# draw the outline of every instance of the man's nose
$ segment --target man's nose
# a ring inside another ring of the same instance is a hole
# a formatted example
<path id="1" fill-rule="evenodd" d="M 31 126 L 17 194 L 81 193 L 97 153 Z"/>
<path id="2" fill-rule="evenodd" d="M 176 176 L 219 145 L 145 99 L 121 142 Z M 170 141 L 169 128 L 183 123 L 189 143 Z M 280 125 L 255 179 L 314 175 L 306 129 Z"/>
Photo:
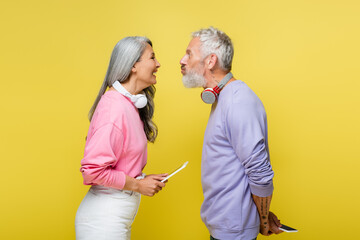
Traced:
<path id="1" fill-rule="evenodd" d="M 180 62 L 180 65 L 185 65 L 186 63 L 186 55 L 185 55 L 181 58 Z"/>

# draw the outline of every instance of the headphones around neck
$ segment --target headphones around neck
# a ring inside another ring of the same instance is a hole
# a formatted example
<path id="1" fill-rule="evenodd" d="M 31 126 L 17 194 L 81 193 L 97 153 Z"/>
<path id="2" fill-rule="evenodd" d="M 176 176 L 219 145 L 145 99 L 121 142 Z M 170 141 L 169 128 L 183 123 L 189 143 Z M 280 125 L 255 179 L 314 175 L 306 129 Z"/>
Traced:
<path id="1" fill-rule="evenodd" d="M 225 76 L 218 84 L 215 88 L 207 88 L 201 93 L 201 97 L 204 102 L 208 104 L 213 104 L 217 99 L 220 92 L 226 84 L 233 76 L 231 72 L 225 75 Z"/>
<path id="2" fill-rule="evenodd" d="M 128 92 L 121 84 L 119 81 L 115 81 L 112 86 L 113 86 L 115 90 L 116 90 L 123 95 L 129 98 L 134 105 L 138 108 L 144 108 L 147 104 L 147 98 L 145 94 L 141 94 L 133 95 Z"/>

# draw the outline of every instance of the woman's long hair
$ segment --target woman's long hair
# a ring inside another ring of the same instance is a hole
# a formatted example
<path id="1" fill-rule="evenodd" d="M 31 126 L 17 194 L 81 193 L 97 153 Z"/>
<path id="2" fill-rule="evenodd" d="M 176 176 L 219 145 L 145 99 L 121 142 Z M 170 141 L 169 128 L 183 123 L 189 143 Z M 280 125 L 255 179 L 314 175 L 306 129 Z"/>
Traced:
<path id="1" fill-rule="evenodd" d="M 90 122 L 92 118 L 95 110 L 102 96 L 105 92 L 107 88 L 112 86 L 115 81 L 119 81 L 121 83 L 127 80 L 135 63 L 139 61 L 148 43 L 152 46 L 152 42 L 148 38 L 135 36 L 136 37 L 128 37 L 124 38 L 117 43 L 113 50 L 107 72 L 104 80 L 100 90 L 93 105 L 90 110 L 88 115 Z M 139 109 L 139 114 L 144 126 L 144 130 L 148 141 L 154 142 L 157 136 L 158 130 L 157 126 L 152 120 L 154 112 L 154 104 L 153 99 L 156 91 L 155 87 L 152 85 L 143 90 L 148 100 L 147 105 L 143 108 Z"/>

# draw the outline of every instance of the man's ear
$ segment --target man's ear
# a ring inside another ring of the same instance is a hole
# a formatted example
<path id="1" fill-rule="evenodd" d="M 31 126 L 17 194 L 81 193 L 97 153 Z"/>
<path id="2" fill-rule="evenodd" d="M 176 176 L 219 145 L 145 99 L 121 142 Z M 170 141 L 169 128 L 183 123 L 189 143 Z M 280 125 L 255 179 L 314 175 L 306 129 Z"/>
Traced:
<path id="1" fill-rule="evenodd" d="M 207 60 L 207 68 L 211 70 L 212 69 L 214 68 L 218 60 L 218 57 L 214 54 L 210 54 L 207 59 L 206 62 Z"/>

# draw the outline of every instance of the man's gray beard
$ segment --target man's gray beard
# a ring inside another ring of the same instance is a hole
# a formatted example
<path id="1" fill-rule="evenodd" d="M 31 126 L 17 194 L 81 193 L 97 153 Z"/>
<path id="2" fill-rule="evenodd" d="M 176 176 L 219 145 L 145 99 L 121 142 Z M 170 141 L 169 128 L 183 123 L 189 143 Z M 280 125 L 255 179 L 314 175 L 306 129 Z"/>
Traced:
<path id="1" fill-rule="evenodd" d="M 185 74 L 182 78 L 183 84 L 186 88 L 190 88 L 205 87 L 206 83 L 206 79 L 204 77 L 193 70 L 190 70 L 189 72 Z"/>

